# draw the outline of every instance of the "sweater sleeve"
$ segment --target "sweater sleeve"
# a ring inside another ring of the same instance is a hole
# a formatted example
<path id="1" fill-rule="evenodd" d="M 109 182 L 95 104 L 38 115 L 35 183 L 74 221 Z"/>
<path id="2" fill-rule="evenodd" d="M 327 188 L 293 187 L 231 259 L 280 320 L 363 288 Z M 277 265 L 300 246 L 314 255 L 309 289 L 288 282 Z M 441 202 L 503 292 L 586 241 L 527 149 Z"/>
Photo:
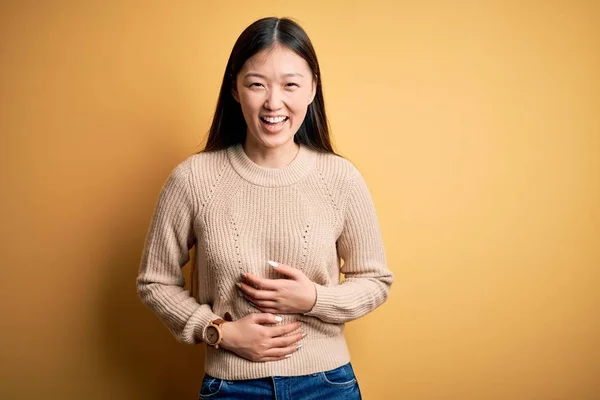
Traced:
<path id="1" fill-rule="evenodd" d="M 345 261 L 341 271 L 345 276 L 345 280 L 340 284 L 329 286 L 320 285 L 316 283 L 317 300 L 312 310 L 304 315 L 314 316 L 327 323 L 345 323 L 364 316 L 386 301 L 393 281 L 393 273 L 386 267 L 386 258 L 376 210 L 369 190 L 359 171 L 352 165 L 353 174 L 345 209 L 343 228 L 337 242 L 338 254 Z"/>
<path id="2" fill-rule="evenodd" d="M 190 185 L 189 159 L 178 165 L 171 173 L 162 187 L 146 239 L 136 283 L 138 295 L 143 303 L 155 313 L 180 343 L 195 344 L 203 341 L 204 328 L 213 320 L 219 318 L 208 304 L 199 304 L 189 291 L 184 290 L 184 279 L 181 269 L 190 259 L 189 251 L 196 242 L 193 225 L 196 208 Z"/>

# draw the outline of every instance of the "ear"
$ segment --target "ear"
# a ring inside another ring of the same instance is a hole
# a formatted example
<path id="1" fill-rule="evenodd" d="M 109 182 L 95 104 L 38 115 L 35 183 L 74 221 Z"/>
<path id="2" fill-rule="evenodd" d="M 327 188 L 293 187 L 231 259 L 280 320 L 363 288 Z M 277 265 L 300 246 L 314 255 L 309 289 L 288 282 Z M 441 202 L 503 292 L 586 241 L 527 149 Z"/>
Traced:
<path id="1" fill-rule="evenodd" d="M 317 83 L 317 79 L 319 78 L 315 75 L 312 81 L 312 89 L 308 104 L 310 105 L 313 101 L 316 95 Z"/>
<path id="2" fill-rule="evenodd" d="M 231 90 L 233 98 L 239 103 L 240 103 L 239 94 L 237 88 L 237 80 L 233 80 L 232 83 L 232 88 Z"/>

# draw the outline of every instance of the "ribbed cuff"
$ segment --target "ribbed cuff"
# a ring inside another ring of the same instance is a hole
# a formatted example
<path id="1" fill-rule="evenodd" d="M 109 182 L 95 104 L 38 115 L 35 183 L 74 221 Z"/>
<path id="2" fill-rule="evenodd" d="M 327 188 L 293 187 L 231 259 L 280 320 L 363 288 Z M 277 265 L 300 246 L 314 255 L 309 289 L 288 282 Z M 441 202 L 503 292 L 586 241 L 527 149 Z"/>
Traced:
<path id="1" fill-rule="evenodd" d="M 335 303 L 335 294 L 331 287 L 321 285 L 314 283 L 316 290 L 317 297 L 316 302 L 312 310 L 305 314 L 303 314 L 307 316 L 320 317 L 324 315 L 330 314 L 334 311 L 333 307 Z"/>
<path id="2" fill-rule="evenodd" d="M 219 316 L 213 313 L 203 313 L 196 323 L 193 331 L 194 337 L 197 343 L 205 342 L 206 335 L 205 334 L 206 328 L 210 323 L 210 322 L 220 318 Z"/>

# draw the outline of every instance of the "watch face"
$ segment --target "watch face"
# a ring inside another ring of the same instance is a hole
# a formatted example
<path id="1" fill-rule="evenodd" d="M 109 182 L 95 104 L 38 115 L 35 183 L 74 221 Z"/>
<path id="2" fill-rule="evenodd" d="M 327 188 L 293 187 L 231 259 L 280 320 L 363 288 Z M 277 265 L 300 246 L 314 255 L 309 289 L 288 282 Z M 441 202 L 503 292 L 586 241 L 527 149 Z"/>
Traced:
<path id="1" fill-rule="evenodd" d="M 219 333 L 216 327 L 212 326 L 208 326 L 206 330 L 206 337 L 207 343 L 212 344 L 218 343 L 217 342 L 219 338 Z"/>

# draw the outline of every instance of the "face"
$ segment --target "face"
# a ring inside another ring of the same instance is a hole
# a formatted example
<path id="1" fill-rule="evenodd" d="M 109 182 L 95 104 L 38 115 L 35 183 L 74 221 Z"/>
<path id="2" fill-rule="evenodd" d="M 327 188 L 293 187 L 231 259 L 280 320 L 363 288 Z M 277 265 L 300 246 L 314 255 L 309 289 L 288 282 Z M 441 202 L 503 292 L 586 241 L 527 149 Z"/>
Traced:
<path id="1" fill-rule="evenodd" d="M 237 77 L 235 89 L 233 95 L 240 104 L 248 128 L 247 133 L 247 139 L 262 147 L 275 148 L 291 142 L 306 116 L 307 108 L 314 98 L 316 91 L 316 82 L 306 61 L 295 53 L 281 46 L 276 46 L 258 53 L 247 60 Z"/>
<path id="2" fill-rule="evenodd" d="M 207 342 L 214 345 L 217 341 L 219 337 L 219 334 L 216 328 L 212 326 L 208 326 L 206 330 L 206 336 Z"/>

